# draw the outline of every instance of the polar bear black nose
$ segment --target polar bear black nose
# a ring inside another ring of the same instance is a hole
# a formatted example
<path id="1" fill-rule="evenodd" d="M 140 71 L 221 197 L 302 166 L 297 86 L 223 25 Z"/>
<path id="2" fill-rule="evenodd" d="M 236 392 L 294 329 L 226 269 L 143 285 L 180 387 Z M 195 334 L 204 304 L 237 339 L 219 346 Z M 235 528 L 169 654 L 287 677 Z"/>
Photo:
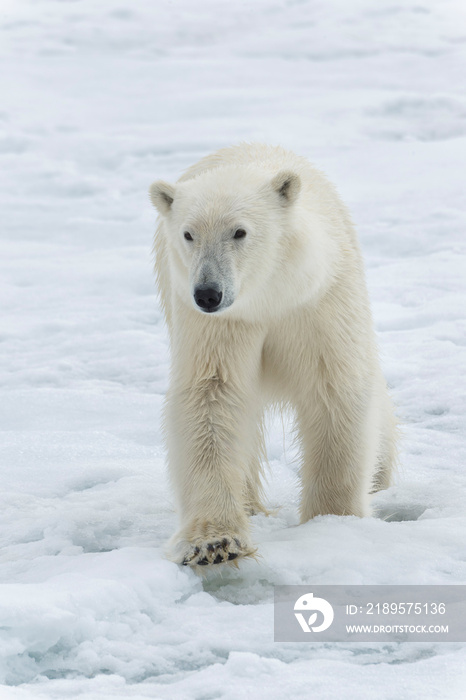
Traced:
<path id="1" fill-rule="evenodd" d="M 222 292 L 208 285 L 199 285 L 194 292 L 194 298 L 197 305 L 205 312 L 211 312 L 216 310 L 220 304 L 222 297 Z"/>

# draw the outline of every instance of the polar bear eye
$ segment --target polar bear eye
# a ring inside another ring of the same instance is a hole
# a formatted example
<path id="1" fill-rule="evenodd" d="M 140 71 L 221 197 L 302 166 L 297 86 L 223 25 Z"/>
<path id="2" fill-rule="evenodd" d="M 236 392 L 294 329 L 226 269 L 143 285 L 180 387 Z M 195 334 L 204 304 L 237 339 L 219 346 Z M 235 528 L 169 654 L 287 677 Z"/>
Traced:
<path id="1" fill-rule="evenodd" d="M 235 240 L 236 239 L 240 239 L 245 237 L 246 235 L 246 231 L 243 229 L 237 229 L 234 235 Z"/>
<path id="2" fill-rule="evenodd" d="M 188 241 L 193 241 L 193 239 L 190 233 L 186 231 L 185 233 L 184 231 L 184 238 Z"/>

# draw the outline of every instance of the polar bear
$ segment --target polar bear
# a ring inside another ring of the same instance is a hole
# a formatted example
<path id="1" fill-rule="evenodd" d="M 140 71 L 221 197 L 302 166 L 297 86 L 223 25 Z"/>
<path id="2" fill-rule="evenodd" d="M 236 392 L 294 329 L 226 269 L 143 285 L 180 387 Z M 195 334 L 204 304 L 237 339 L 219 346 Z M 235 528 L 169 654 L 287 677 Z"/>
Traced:
<path id="1" fill-rule="evenodd" d="M 160 216 L 155 238 L 156 276 L 171 343 L 171 376 L 164 412 L 170 475 L 178 502 L 180 526 L 170 542 L 170 557 L 176 562 L 195 567 L 222 563 L 256 554 L 249 532 L 248 514 L 264 511 L 260 470 L 264 455 L 263 410 L 271 404 L 294 409 L 302 453 L 300 522 L 321 514 L 369 516 L 370 494 L 389 485 L 396 452 L 396 427 L 393 409 L 380 368 L 359 245 L 349 214 L 330 182 L 304 158 L 282 148 L 258 144 L 243 144 L 219 150 L 190 167 L 175 185 L 158 180 L 150 187 L 150 197 Z"/>

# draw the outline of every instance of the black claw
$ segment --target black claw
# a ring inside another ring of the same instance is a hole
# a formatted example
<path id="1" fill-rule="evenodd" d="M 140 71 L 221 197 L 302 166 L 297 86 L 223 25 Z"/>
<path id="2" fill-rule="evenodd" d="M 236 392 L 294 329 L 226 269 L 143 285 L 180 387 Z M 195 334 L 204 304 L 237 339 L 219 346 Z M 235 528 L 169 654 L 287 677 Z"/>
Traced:
<path id="1" fill-rule="evenodd" d="M 237 558 L 239 554 L 231 552 L 228 554 L 228 560 L 233 560 Z"/>
<path id="2" fill-rule="evenodd" d="M 214 545 L 211 543 L 210 543 L 207 545 L 207 549 L 209 552 L 213 552 L 214 550 Z"/>
<path id="3" fill-rule="evenodd" d="M 186 560 L 183 560 L 182 564 L 183 566 L 187 566 L 189 563 L 189 561 L 185 559 Z"/>
<path id="4" fill-rule="evenodd" d="M 200 549 L 197 545 L 194 550 L 194 555 L 195 555 L 199 554 L 200 550 Z"/>
<path id="5" fill-rule="evenodd" d="M 204 558 L 198 561 L 197 564 L 202 566 L 210 564 L 209 563 L 209 561 L 204 556 Z"/>
<path id="6" fill-rule="evenodd" d="M 228 540 L 227 538 L 223 538 L 223 540 L 221 541 L 221 545 L 225 550 L 228 545 Z"/>
<path id="7" fill-rule="evenodd" d="M 219 552 L 216 557 L 214 561 L 213 560 L 213 564 L 218 564 L 223 562 L 223 558 Z"/>
<path id="8" fill-rule="evenodd" d="M 236 538 L 234 538 L 234 540 L 235 542 L 239 549 L 240 547 L 241 549 L 241 545 L 240 541 Z"/>

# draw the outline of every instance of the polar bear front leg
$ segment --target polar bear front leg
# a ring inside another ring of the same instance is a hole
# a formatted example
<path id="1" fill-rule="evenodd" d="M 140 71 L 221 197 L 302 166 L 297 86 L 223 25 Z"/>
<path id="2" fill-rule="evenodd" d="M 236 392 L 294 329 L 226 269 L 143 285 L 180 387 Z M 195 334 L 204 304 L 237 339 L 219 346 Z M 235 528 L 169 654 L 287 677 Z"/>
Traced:
<path id="1" fill-rule="evenodd" d="M 223 563 L 254 554 L 255 549 L 250 540 L 245 498 L 248 474 L 246 467 L 250 461 L 250 450 L 254 447 L 256 428 L 256 416 L 254 410 L 254 392 L 245 392 L 232 381 L 217 375 L 200 378 L 183 387 L 175 377 L 166 404 L 166 424 L 168 435 L 169 467 L 178 502 L 180 527 L 169 543 L 169 557 L 182 565 L 199 566 Z"/>
<path id="2" fill-rule="evenodd" d="M 303 451 L 302 477 L 301 522 L 305 522 L 319 514 L 356 515 L 361 517 L 370 515 L 370 501 L 371 479 L 376 459 L 376 442 L 371 422 L 370 405 L 363 393 L 340 396 L 334 391 L 330 405 L 318 398 L 306 406 L 298 409 L 298 423 Z"/>

